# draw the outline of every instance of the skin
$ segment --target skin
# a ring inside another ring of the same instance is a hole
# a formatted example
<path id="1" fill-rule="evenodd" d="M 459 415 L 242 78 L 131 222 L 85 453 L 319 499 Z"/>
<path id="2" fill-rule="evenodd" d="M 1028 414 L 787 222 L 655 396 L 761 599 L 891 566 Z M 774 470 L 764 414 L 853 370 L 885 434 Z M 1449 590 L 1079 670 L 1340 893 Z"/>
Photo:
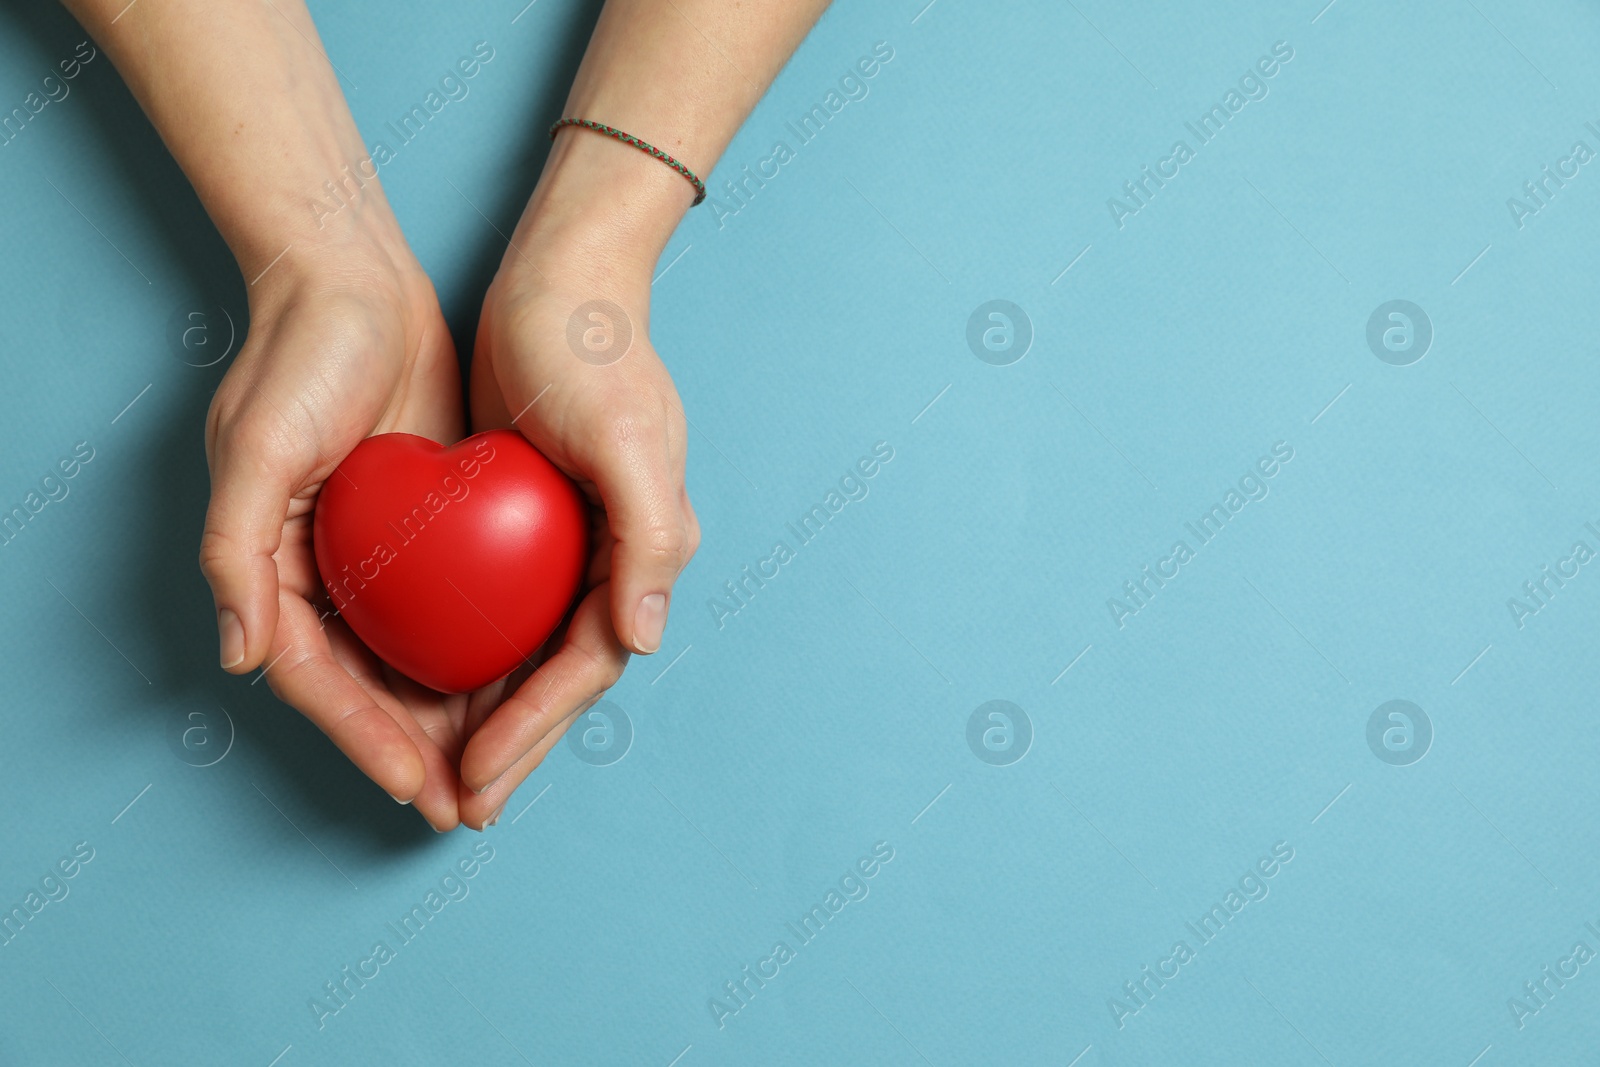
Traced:
<path id="1" fill-rule="evenodd" d="M 339 462 L 367 435 L 400 430 L 451 443 L 465 434 L 456 354 L 430 281 L 409 248 L 376 178 L 340 213 L 319 218 L 310 206 L 324 186 L 367 155 L 308 11 L 299 0 L 62 0 L 116 65 L 194 187 L 249 281 L 250 334 L 210 404 L 204 439 L 213 482 L 199 559 L 217 604 L 221 663 L 235 675 L 263 668 L 274 692 L 320 726 L 363 772 L 439 830 L 492 825 L 513 792 L 579 715 L 619 678 L 630 654 L 659 649 L 675 580 L 699 544 L 699 526 L 685 488 L 686 426 L 681 402 L 648 334 L 651 271 L 695 194 L 685 178 L 639 151 L 587 130 L 562 130 L 487 294 L 472 357 L 470 404 L 473 430 L 513 425 L 577 482 L 595 508 L 594 548 L 583 593 L 568 622 L 531 661 L 511 676 L 470 695 L 438 695 L 387 669 L 328 608 L 311 553 L 311 524 L 317 493 Z M 729 0 L 607 0 L 563 113 L 628 130 L 705 175 L 821 12 L 827 0 L 758 5 Z M 621 306 L 633 333 L 627 355 L 603 367 L 577 358 L 566 342 L 568 321 L 579 306 L 600 298 Z"/>

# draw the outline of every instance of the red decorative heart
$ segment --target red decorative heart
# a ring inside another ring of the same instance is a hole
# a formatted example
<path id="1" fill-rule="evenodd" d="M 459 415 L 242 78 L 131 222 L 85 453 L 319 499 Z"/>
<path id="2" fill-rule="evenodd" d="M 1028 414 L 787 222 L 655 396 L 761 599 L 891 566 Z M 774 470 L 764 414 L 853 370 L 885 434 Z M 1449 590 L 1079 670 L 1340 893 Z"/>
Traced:
<path id="1" fill-rule="evenodd" d="M 313 527 L 315 557 L 324 585 L 345 621 L 376 655 L 412 679 L 441 692 L 468 692 L 504 676 L 537 650 L 561 621 L 579 588 L 588 557 L 586 506 L 576 486 L 520 434 L 507 429 L 475 434 L 449 449 L 419 436 L 394 432 L 366 439 L 343 461 L 320 490 Z"/>

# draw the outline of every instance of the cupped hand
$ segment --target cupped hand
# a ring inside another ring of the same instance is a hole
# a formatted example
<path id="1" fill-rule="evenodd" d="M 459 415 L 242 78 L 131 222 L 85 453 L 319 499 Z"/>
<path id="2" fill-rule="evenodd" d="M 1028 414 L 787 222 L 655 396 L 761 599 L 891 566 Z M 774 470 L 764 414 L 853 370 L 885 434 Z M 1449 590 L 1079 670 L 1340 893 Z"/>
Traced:
<path id="1" fill-rule="evenodd" d="M 216 598 L 222 667 L 237 675 L 262 667 L 273 691 L 319 726 L 362 771 L 398 801 L 414 805 L 437 831 L 458 825 L 458 762 L 467 698 L 428 691 L 381 664 L 334 613 L 319 579 L 313 554 L 312 525 L 318 490 L 358 443 L 377 432 L 404 431 L 449 444 L 462 436 L 459 368 L 431 283 L 408 253 L 343 249 L 335 262 L 278 262 L 252 292 L 249 337 L 216 391 L 206 422 L 206 448 L 213 488 L 201 543 L 200 564 Z"/>
<path id="2" fill-rule="evenodd" d="M 578 716 L 618 679 L 631 653 L 654 653 L 661 645 L 674 582 L 700 543 L 700 528 L 685 490 L 686 422 L 672 379 L 648 340 L 649 264 L 610 261 L 552 239 L 530 247 L 514 243 L 484 302 L 472 365 L 470 400 L 474 430 L 514 426 L 579 485 L 592 506 L 591 560 L 576 609 L 531 665 L 473 696 L 469 735 L 460 761 L 462 822 L 476 828 L 493 822 L 509 797 Z"/>

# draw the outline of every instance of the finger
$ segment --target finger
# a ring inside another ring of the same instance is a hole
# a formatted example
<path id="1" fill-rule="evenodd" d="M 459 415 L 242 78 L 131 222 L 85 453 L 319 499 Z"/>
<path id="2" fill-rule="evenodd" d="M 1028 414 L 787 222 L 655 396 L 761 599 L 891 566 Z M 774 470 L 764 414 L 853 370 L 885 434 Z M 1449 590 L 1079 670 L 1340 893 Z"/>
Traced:
<path id="1" fill-rule="evenodd" d="M 277 551 L 293 492 L 293 462 L 285 449 L 273 444 L 273 436 L 250 422 L 241 420 L 219 430 L 211 456 L 212 490 L 201 540 L 199 565 L 212 590 L 217 611 L 221 666 L 235 674 L 247 673 L 264 662 L 277 622 L 278 574 L 273 555 Z"/>
<path id="2" fill-rule="evenodd" d="M 465 738 L 461 730 L 461 715 L 457 705 L 465 706 L 465 696 L 442 694 L 411 679 L 388 665 L 382 665 L 381 680 L 376 689 L 377 693 L 392 699 L 392 707 L 402 712 L 401 723 L 413 737 L 423 738 L 430 748 L 436 749 L 453 765 L 458 761 Z"/>
<path id="3" fill-rule="evenodd" d="M 616 542 L 612 552 L 611 607 L 614 630 L 628 649 L 643 654 L 654 653 L 661 645 L 673 584 L 689 556 L 689 537 L 681 504 L 682 467 L 674 467 L 664 417 L 623 416 L 616 419 L 593 477 L 604 504 L 607 520 Z"/>
<path id="4" fill-rule="evenodd" d="M 597 696 L 582 704 L 549 731 L 542 740 L 525 754 L 506 772 L 481 794 L 476 794 L 464 789 L 459 801 L 462 823 L 481 832 L 497 822 L 509 799 L 585 711 L 599 700 Z"/>
<path id="5" fill-rule="evenodd" d="M 559 645 L 565 634 L 565 624 L 562 624 L 534 654 L 520 664 L 509 674 L 475 691 L 468 695 L 461 732 L 463 748 L 489 716 L 496 709 L 532 675 L 538 664 L 542 663 Z"/>
<path id="6" fill-rule="evenodd" d="M 460 786 L 452 752 L 440 744 L 435 732 L 420 722 L 407 710 L 406 699 L 397 695 L 393 698 L 394 707 L 385 707 L 406 732 L 416 746 L 424 764 L 424 779 L 422 787 L 413 798 L 412 804 L 436 832 L 443 833 L 451 830 L 460 824 L 458 798 Z M 380 696 L 378 701 L 386 706 L 391 702 Z"/>
<path id="7" fill-rule="evenodd" d="M 612 685 L 620 676 L 629 655 L 613 632 L 608 614 L 608 590 L 602 585 L 591 591 L 575 612 L 563 645 L 487 718 L 469 740 L 461 760 L 461 781 L 475 793 L 483 792 L 545 738 L 553 728 Z"/>
<path id="8" fill-rule="evenodd" d="M 576 719 L 598 701 L 601 694 L 597 693 L 556 726 L 524 756 L 479 795 L 461 783 L 458 806 L 462 823 L 481 832 L 496 821 L 507 800 L 538 765 Z M 472 694 L 467 711 L 467 721 L 470 727 L 469 735 L 502 703 L 507 693 L 515 692 L 549 656 L 565 644 L 568 626 L 563 624 L 538 652 L 509 675 Z"/>
<path id="9" fill-rule="evenodd" d="M 327 635 L 321 630 L 315 610 L 304 600 L 287 593 L 280 597 L 277 626 L 271 648 L 273 658 L 265 674 L 274 692 L 316 724 L 357 767 L 401 804 L 410 803 L 425 786 L 426 766 L 417 746 L 401 725 L 335 660 Z"/>
<path id="10" fill-rule="evenodd" d="M 438 695 L 382 665 L 341 619 L 328 618 L 324 621 L 333 657 L 408 736 L 417 749 L 424 766 L 424 784 L 410 802 L 436 832 L 447 832 L 459 825 L 457 798 L 459 783 L 454 764 L 459 744 Z"/>

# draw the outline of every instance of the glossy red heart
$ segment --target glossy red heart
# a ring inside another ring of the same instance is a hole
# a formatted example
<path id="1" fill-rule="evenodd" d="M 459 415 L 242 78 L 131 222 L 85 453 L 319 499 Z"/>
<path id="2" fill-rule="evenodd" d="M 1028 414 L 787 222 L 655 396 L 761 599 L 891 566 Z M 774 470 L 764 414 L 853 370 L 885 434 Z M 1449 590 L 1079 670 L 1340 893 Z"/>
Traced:
<path id="1" fill-rule="evenodd" d="M 377 656 L 412 679 L 442 692 L 468 692 L 506 675 L 537 650 L 563 618 L 579 588 L 588 557 L 586 505 L 575 485 L 518 432 L 494 429 L 447 448 L 422 437 L 394 432 L 365 439 L 338 467 L 320 490 L 313 527 L 315 557 L 323 583 L 343 619 Z"/>

